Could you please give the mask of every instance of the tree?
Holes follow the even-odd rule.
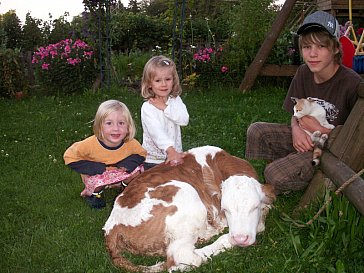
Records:
[[[128,9],[130,12],[135,13],[139,13],[141,10],[140,5],[139,5],[137,0],[130,0],[129,2]]]
[[[25,51],[35,51],[38,47],[44,43],[44,38],[41,30],[42,20],[33,18],[30,14],[29,11],[26,15],[26,18],[25,23],[23,27],[23,37],[22,46]]]
[[[14,10],[10,10],[2,16],[2,25],[4,33],[6,37],[6,48],[9,48],[14,49],[19,47],[21,43],[21,32],[22,34],[20,20],[17,16]]]
[[[169,4],[170,0],[142,0],[140,6],[141,4],[141,10],[145,12],[147,15],[154,16],[159,16],[164,14],[169,8]]]
[[[53,20],[52,25],[52,29],[49,38],[49,43],[56,43],[64,39],[69,38],[72,36],[72,32],[71,25],[65,18],[70,14],[66,12],[63,17],[62,15],[57,19]]]

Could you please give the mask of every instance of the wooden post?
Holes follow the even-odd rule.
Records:
[[[251,64],[248,68],[244,76],[242,83],[240,85],[239,89],[245,93],[245,92],[250,90],[254,83],[254,82],[271,51],[277,39],[285,25],[288,18],[295,4],[296,0],[286,0],[281,10],[277,15],[276,19],[273,23],[271,28],[261,46],[255,58]]]
[[[359,97],[355,105],[345,123],[339,133],[337,137],[330,148],[330,152],[356,172],[364,167],[364,101],[364,82],[363,80],[358,91],[358,95]]]
[[[321,169],[334,184],[339,188],[343,184],[349,179],[356,174],[352,169],[343,162],[329,152],[324,152],[322,156]],[[343,192],[348,199],[358,210],[364,216],[364,180],[360,177],[359,177],[351,183],[345,188],[344,188]]]

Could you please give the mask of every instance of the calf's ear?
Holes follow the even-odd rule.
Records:
[[[262,186],[262,190],[265,195],[265,198],[263,200],[264,203],[268,205],[272,204],[276,199],[276,196],[275,191],[273,186],[269,184],[263,184]]]

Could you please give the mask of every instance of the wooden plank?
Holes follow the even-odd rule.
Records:
[[[321,169],[330,179],[338,188],[343,184],[349,179],[356,174],[353,170],[344,163],[329,152],[324,150],[322,157],[321,164]],[[360,177],[357,178],[342,191],[348,199],[358,210],[364,216],[364,180]]]
[[[332,9],[331,2],[330,0],[318,0],[317,2],[317,6],[318,10],[330,10]]]
[[[294,76],[298,68],[298,65],[279,65],[269,64],[265,64],[262,68],[259,74],[262,76],[283,76],[290,77]]]
[[[344,17],[342,16],[348,17],[349,15],[349,5],[348,0],[317,0],[317,9],[325,11],[330,12],[334,15],[340,17]],[[353,17],[360,17],[363,12],[364,8],[364,1],[362,0],[352,0],[352,13]]]
[[[364,167],[364,100],[364,82],[362,82],[358,93],[360,96],[348,118],[343,126],[334,142],[330,148],[330,152],[346,164],[355,171],[359,171],[360,169]]]
[[[348,9],[349,7],[349,1],[347,0],[317,0],[317,7],[320,8],[324,7],[328,9],[334,9],[337,7],[341,7],[344,9]],[[352,9],[362,9],[363,5],[363,0],[352,0]]]

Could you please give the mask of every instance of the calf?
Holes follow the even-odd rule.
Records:
[[[163,163],[137,176],[127,188],[116,198],[113,210],[104,226],[106,245],[115,265],[130,271],[158,272],[165,270],[173,271],[178,270],[183,271],[199,266],[210,257],[235,246],[245,247],[254,244],[256,240],[256,234],[265,230],[264,221],[270,205],[274,201],[275,196],[270,185],[262,185],[257,181],[258,177],[253,167],[246,161],[231,155],[217,147],[205,146],[189,150],[183,164],[173,167]],[[150,266],[135,265],[126,258],[119,254],[126,252],[142,255],[158,255],[166,257],[166,261]],[[204,247],[197,249],[195,243],[209,240],[212,236],[222,233],[225,227],[229,227],[229,232],[220,236],[216,241]]]

